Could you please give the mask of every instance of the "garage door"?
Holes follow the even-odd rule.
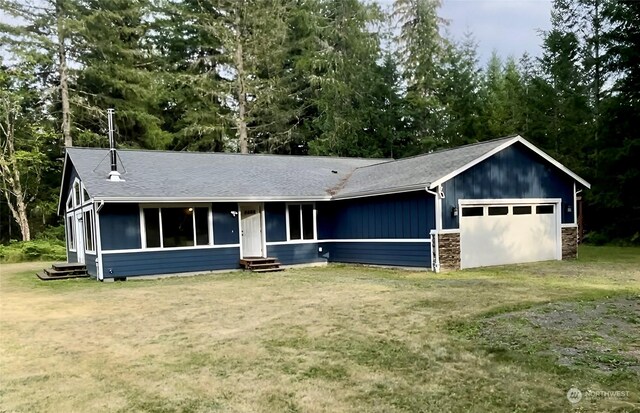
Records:
[[[556,204],[498,204],[494,205],[465,205],[461,206],[460,230],[461,268],[468,268],[495,265],[530,262],[559,259],[559,249],[560,235]]]

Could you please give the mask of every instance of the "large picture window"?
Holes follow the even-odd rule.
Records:
[[[187,247],[207,245],[211,244],[209,219],[210,211],[208,207],[170,207],[168,208],[144,208],[143,211],[145,235],[145,244],[146,248],[162,248]]]
[[[289,226],[289,240],[311,240],[315,239],[315,229],[314,208],[313,204],[290,204],[287,209]]]

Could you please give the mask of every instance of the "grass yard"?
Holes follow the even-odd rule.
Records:
[[[44,263],[10,264],[0,266],[0,412],[345,412],[391,412],[640,411],[640,248],[582,247],[579,261],[542,263],[453,272],[443,274],[340,265],[292,270],[266,275],[236,273],[103,284],[88,280],[40,282],[33,273]],[[583,399],[572,405],[565,396],[571,386],[582,390]]]

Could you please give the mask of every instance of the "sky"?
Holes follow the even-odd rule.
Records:
[[[478,44],[478,55],[480,64],[485,65],[493,50],[496,50],[501,57],[505,58],[510,55],[519,58],[525,51],[534,56],[539,56],[541,52],[539,30],[549,30],[550,21],[551,0],[443,0],[439,15],[449,21],[448,30],[453,38],[462,39],[465,32],[472,32]],[[376,0],[385,8],[390,6],[394,0]],[[0,15],[0,21],[6,21],[6,16]]]
[[[550,29],[550,20],[551,0],[444,0],[439,15],[450,21],[448,29],[452,36],[457,39],[461,39],[466,31],[472,32],[478,44],[479,61],[484,66],[494,49],[503,59],[510,55],[519,58],[525,52],[538,57],[541,53],[541,39],[538,31]]]

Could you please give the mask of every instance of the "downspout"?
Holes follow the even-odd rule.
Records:
[[[430,234],[434,237],[431,244],[432,252],[431,256],[432,258],[432,268],[436,273],[440,273],[439,252],[439,233],[442,228],[442,214],[441,201],[444,197],[444,194],[440,185],[437,188],[437,192],[431,191],[428,186],[424,188],[426,192],[434,196],[435,216],[435,223],[436,229],[431,231]],[[435,251],[435,254],[432,253]]]
[[[98,204],[94,203],[95,215],[95,220],[96,244],[96,279],[99,281],[103,281],[102,259],[101,236],[100,220],[99,213],[103,207],[106,201],[102,200]]]

